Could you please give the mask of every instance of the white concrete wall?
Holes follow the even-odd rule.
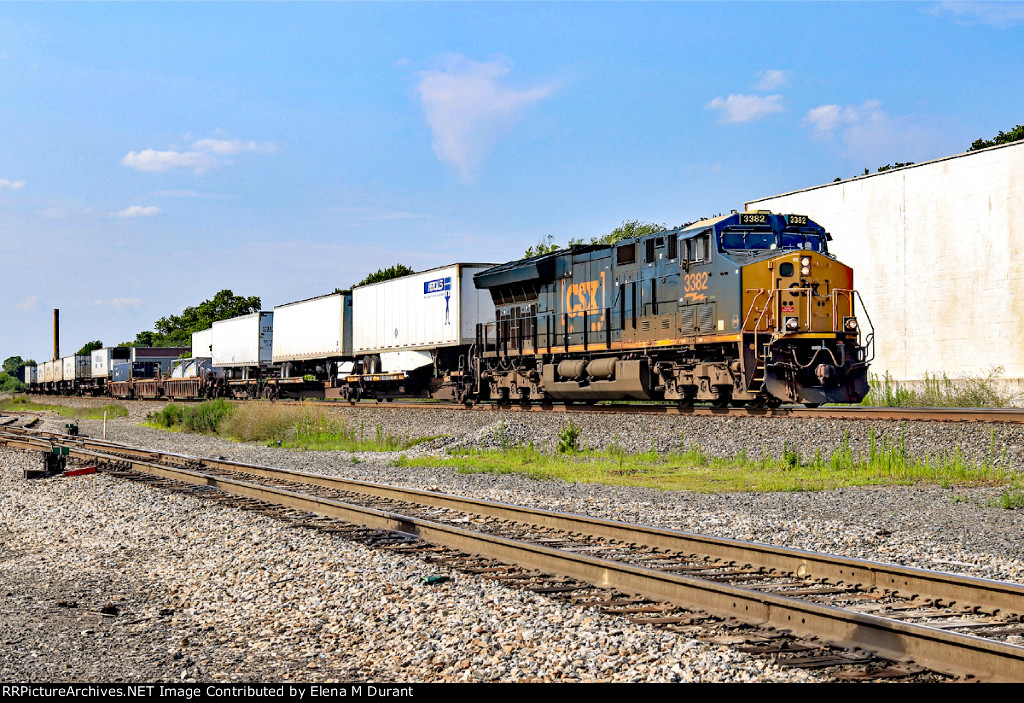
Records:
[[[951,377],[984,374],[1001,365],[1006,379],[1024,379],[1024,223],[1024,141],[878,174],[748,202],[747,208],[808,215],[834,235],[829,250],[854,269],[854,285],[860,290],[876,331],[876,359],[872,371],[880,374],[887,371],[900,380],[919,380],[927,373],[946,373]]]

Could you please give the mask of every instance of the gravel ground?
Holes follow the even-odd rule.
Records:
[[[190,497],[99,476],[31,482],[21,479],[22,469],[38,462],[30,453],[0,451],[0,559],[5,569],[0,637],[0,681],[167,680],[521,681],[526,680],[701,681],[815,681],[816,674],[776,668],[721,647],[561,605],[461,573],[440,586],[423,586],[420,579],[437,571],[417,560],[380,552]],[[292,451],[138,427],[152,403],[129,403],[130,416],[108,422],[108,438],[145,446],[453,492],[509,502],[1012,581],[1024,582],[1024,514],[985,505],[999,490],[885,487],[805,493],[703,495],[533,480],[522,476],[462,475],[447,469],[404,469],[391,466],[392,454]],[[855,450],[866,447],[871,433],[903,438],[910,452],[926,454],[957,447],[970,456],[982,457],[993,443],[1015,470],[1023,465],[1024,431],[1014,426],[908,423],[901,429],[892,423],[638,416],[573,414],[584,441],[595,447],[615,442],[629,449],[676,448],[682,437],[717,455],[779,450],[783,441],[804,451],[837,447],[846,432]],[[447,445],[493,444],[498,426],[511,439],[550,443],[568,420],[562,416],[435,409],[431,412],[375,407],[333,411],[411,437],[444,434],[449,437],[408,451],[428,455]],[[99,437],[101,421],[82,421],[82,432]],[[65,420],[45,419],[46,428],[61,429]],[[97,613],[108,604],[118,611],[113,617]]]

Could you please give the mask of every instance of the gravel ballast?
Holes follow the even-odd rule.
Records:
[[[99,475],[28,482],[21,471],[38,463],[36,454],[0,449],[0,558],[4,565],[0,677],[6,681],[164,680],[521,681],[529,680],[718,681],[817,680],[817,674],[779,668],[722,647],[576,608],[461,573],[442,585],[423,585],[422,577],[440,574],[437,567],[191,497]],[[919,487],[864,488],[802,493],[709,495],[534,480],[520,475],[460,474],[450,469],[394,468],[394,454],[292,451],[137,426],[153,403],[129,403],[129,417],[108,421],[108,439],[144,446],[463,494],[521,504],[1005,580],[1024,582],[1021,512],[988,507],[999,489]],[[983,456],[994,442],[1011,467],[1020,468],[1024,434],[1018,426],[923,423],[885,423],[579,414],[571,416],[591,446],[618,445],[635,450],[678,448],[680,441],[696,441],[711,455],[727,455],[781,445],[828,451],[847,435],[856,452],[871,435],[902,436],[909,451],[923,454],[959,447],[968,456]],[[426,411],[379,407],[333,410],[371,429],[380,424],[394,434],[447,437],[407,451],[428,456],[450,445],[479,446],[493,443],[496,431],[515,441],[552,442],[569,418],[560,415],[433,409]],[[83,434],[101,436],[102,421],[81,421]],[[43,428],[61,431],[66,420],[46,417]]]

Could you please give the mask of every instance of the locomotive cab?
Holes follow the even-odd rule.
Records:
[[[740,213],[740,222],[750,226],[749,233],[723,232],[720,239],[723,251],[742,252],[751,259],[742,269],[743,363],[748,388],[760,385],[770,398],[813,406],[828,402],[857,403],[868,393],[867,372],[873,334],[862,340],[861,323],[855,311],[859,293],[853,288],[853,271],[828,253],[827,243],[831,236],[805,216],[762,213]],[[864,321],[871,325],[861,302]]]

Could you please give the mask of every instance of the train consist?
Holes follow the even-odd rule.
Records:
[[[105,383],[75,387],[33,373],[29,388],[38,391],[100,392],[121,397],[224,397],[386,399],[415,396],[464,401],[593,403],[602,400],[651,400],[690,404],[773,406],[784,402],[808,404],[859,402],[868,393],[867,370],[873,354],[873,331],[853,283],[853,272],[828,252],[829,233],[807,217],[758,211],[720,216],[677,229],[603,245],[581,245],[502,265],[456,264],[302,301],[222,322],[193,335],[192,358],[179,363],[170,376],[158,374],[115,381],[110,370]]]

